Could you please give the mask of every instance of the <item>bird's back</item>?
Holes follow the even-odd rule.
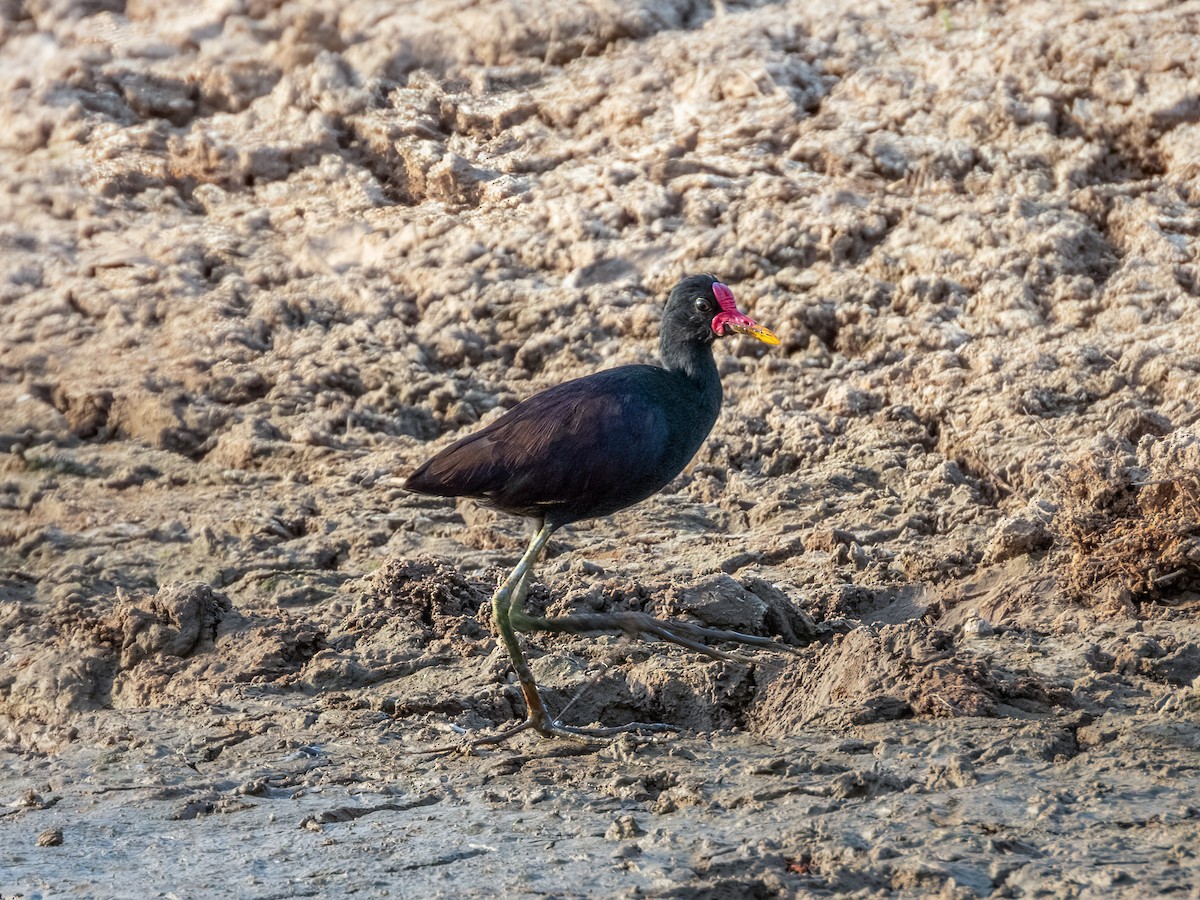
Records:
[[[483,429],[456,442],[422,465],[405,483],[410,490],[436,495],[474,497],[513,514],[546,518],[559,524],[614,512],[658,492],[685,467],[710,431],[720,407],[720,383],[699,385],[679,373],[652,366],[623,366],[557,385],[526,400]]]

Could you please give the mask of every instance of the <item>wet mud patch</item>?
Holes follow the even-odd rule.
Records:
[[[68,726],[83,713],[106,709],[173,707],[195,701],[215,701],[243,684],[287,684],[290,676],[298,672],[323,643],[320,631],[282,615],[270,617],[245,616],[233,607],[229,599],[206,584],[196,582],[168,584],[153,596],[131,597],[119,591],[108,603],[66,605],[47,615],[26,616],[14,623],[7,637],[8,656],[4,679],[0,680],[0,713],[18,743],[24,725]]]

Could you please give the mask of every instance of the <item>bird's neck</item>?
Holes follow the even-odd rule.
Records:
[[[720,391],[720,378],[713,356],[712,345],[692,342],[680,343],[663,341],[660,346],[660,356],[664,367],[668,370],[684,376],[702,393],[716,392],[719,397]]]

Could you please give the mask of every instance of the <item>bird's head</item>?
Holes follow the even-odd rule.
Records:
[[[709,344],[717,338],[732,333],[748,334],[768,344],[780,344],[779,337],[738,310],[731,289],[711,275],[703,274],[689,276],[680,281],[672,290],[667,301],[663,326],[664,336],[669,333],[677,340]]]

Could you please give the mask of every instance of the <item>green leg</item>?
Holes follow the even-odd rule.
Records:
[[[516,637],[516,631],[544,630],[563,633],[594,633],[606,631],[624,631],[662,636],[679,643],[690,644],[662,628],[654,632],[641,621],[656,622],[645,614],[629,614],[613,616],[588,616],[581,627],[574,627],[574,616],[550,619],[528,615],[524,605],[533,569],[557,527],[543,522],[539,526],[520,561],[497,590],[492,599],[493,615],[502,641],[511,659],[526,701],[528,712],[524,721],[500,732],[471,740],[467,746],[471,748],[502,743],[514,735],[531,728],[546,736],[557,736],[586,741],[628,732],[656,732],[676,730],[669,725],[632,723],[616,727],[584,728],[568,726],[551,720],[540,697],[533,674]],[[461,749],[461,745],[449,745],[422,751],[438,753]],[[629,615],[637,617],[636,624],[627,620]]]
[[[530,626],[537,620],[526,612],[524,603],[527,596],[532,568],[525,573],[519,583],[514,589],[509,606],[509,619],[514,629],[518,631],[527,632],[535,629]]]
[[[537,689],[533,674],[521,649],[514,630],[513,617],[519,621],[526,618],[523,607],[524,598],[527,592],[529,578],[555,527],[551,525],[543,523],[533,537],[520,561],[492,598],[493,615],[503,643],[512,661],[527,704],[528,713],[527,724],[544,733],[548,733],[550,721]]]

